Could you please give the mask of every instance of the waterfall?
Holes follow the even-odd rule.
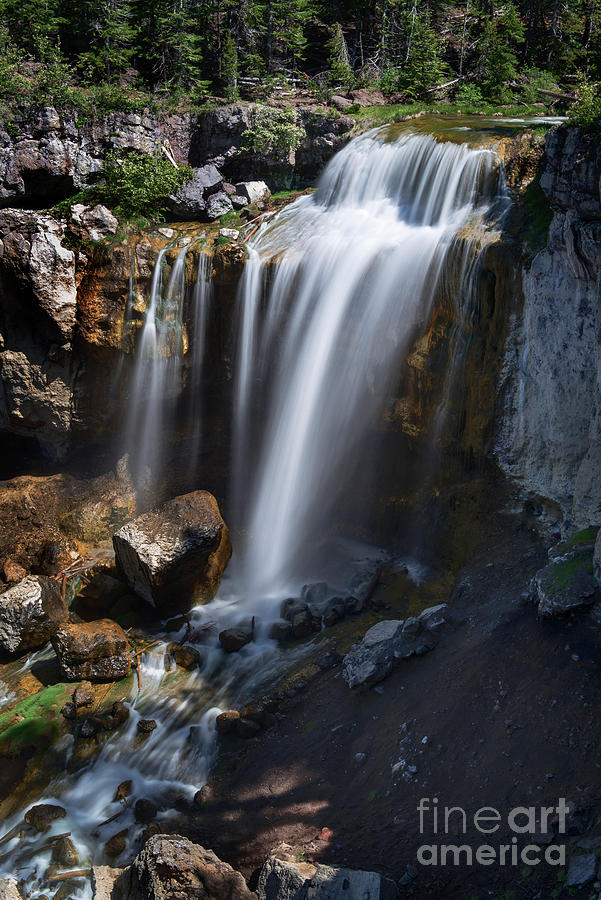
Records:
[[[373,458],[368,442],[414,337],[426,325],[445,262],[458,233],[469,224],[489,221],[498,211],[506,192],[497,155],[491,150],[435,141],[431,136],[403,133],[395,139],[386,128],[355,139],[329,163],[314,195],[302,197],[261,228],[249,247],[249,258],[239,295],[232,478],[236,514],[247,535],[235,561],[234,576],[249,604],[270,617],[275,603],[309,573],[343,506],[343,493],[360,491]]]
[[[212,300],[211,265],[211,256],[208,252],[200,250],[197,277],[193,290],[191,315],[192,325],[192,358],[188,385],[189,391],[189,419],[191,423],[192,439],[189,462],[192,472],[196,472],[202,443],[203,393],[203,379],[205,371],[207,334]]]

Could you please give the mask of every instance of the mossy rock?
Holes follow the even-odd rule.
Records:
[[[564,559],[556,560],[537,572],[533,580],[532,590],[534,599],[538,604],[539,616],[550,617],[564,615],[584,607],[589,607],[601,599],[598,585],[594,577],[591,547],[585,546],[581,552]]]
[[[73,691],[73,684],[59,683],[44,688],[33,695],[17,703],[14,708],[0,716],[0,753],[6,756],[19,755],[25,748],[34,747],[41,751],[54,743],[65,730],[65,725],[59,711]]]

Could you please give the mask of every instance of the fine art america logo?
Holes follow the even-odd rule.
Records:
[[[559,799],[557,806],[526,807],[521,806],[511,809],[505,816],[493,807],[484,806],[471,815],[459,806],[441,807],[437,798],[421,798],[418,808],[420,835],[447,836],[466,835],[468,830],[477,832],[476,839],[483,841],[477,847],[467,843],[425,843],[417,850],[417,860],[423,866],[461,866],[484,865],[515,866],[519,865],[536,866],[542,862],[555,866],[564,866],[566,861],[566,849],[564,844],[548,842],[550,834],[557,832],[560,836],[566,833],[566,816],[572,811],[563,797]],[[494,835],[502,828],[505,833],[507,828],[513,835],[503,843],[495,842]]]

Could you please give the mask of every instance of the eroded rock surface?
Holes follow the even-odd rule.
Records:
[[[102,619],[97,621],[62,625],[53,636],[52,641],[63,677],[67,680],[76,680],[87,679],[95,682],[114,681],[129,675],[131,664],[128,639],[120,625],[108,619]]]
[[[54,635],[62,624],[68,620],[68,612],[57,581],[47,576],[28,576],[0,594],[0,648],[12,653],[20,652],[42,646]]]
[[[228,529],[222,518],[215,498],[206,491],[195,491],[168,501],[156,509],[140,516],[121,528],[113,537],[117,565],[125,580],[137,594],[152,605],[162,609],[190,607],[200,602],[207,603],[215,594],[222,574],[230,558],[231,548]]]

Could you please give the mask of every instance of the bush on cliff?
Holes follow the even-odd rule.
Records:
[[[100,197],[121,217],[130,218],[135,216],[158,217],[166,208],[168,197],[191,177],[192,171],[188,166],[176,168],[166,157],[152,155],[138,150],[128,150],[120,152],[113,151],[107,157],[104,168],[105,183],[99,189]]]
[[[277,159],[285,159],[291,151],[297,148],[305,135],[304,129],[296,124],[296,115],[295,110],[288,108],[277,108],[265,106],[257,107],[253,114],[252,126],[244,132],[244,140],[247,147],[255,152],[271,155]]]
[[[583,79],[578,89],[578,99],[572,106],[570,110],[569,123],[578,126],[585,131],[597,135],[601,135],[601,84],[593,84]]]

